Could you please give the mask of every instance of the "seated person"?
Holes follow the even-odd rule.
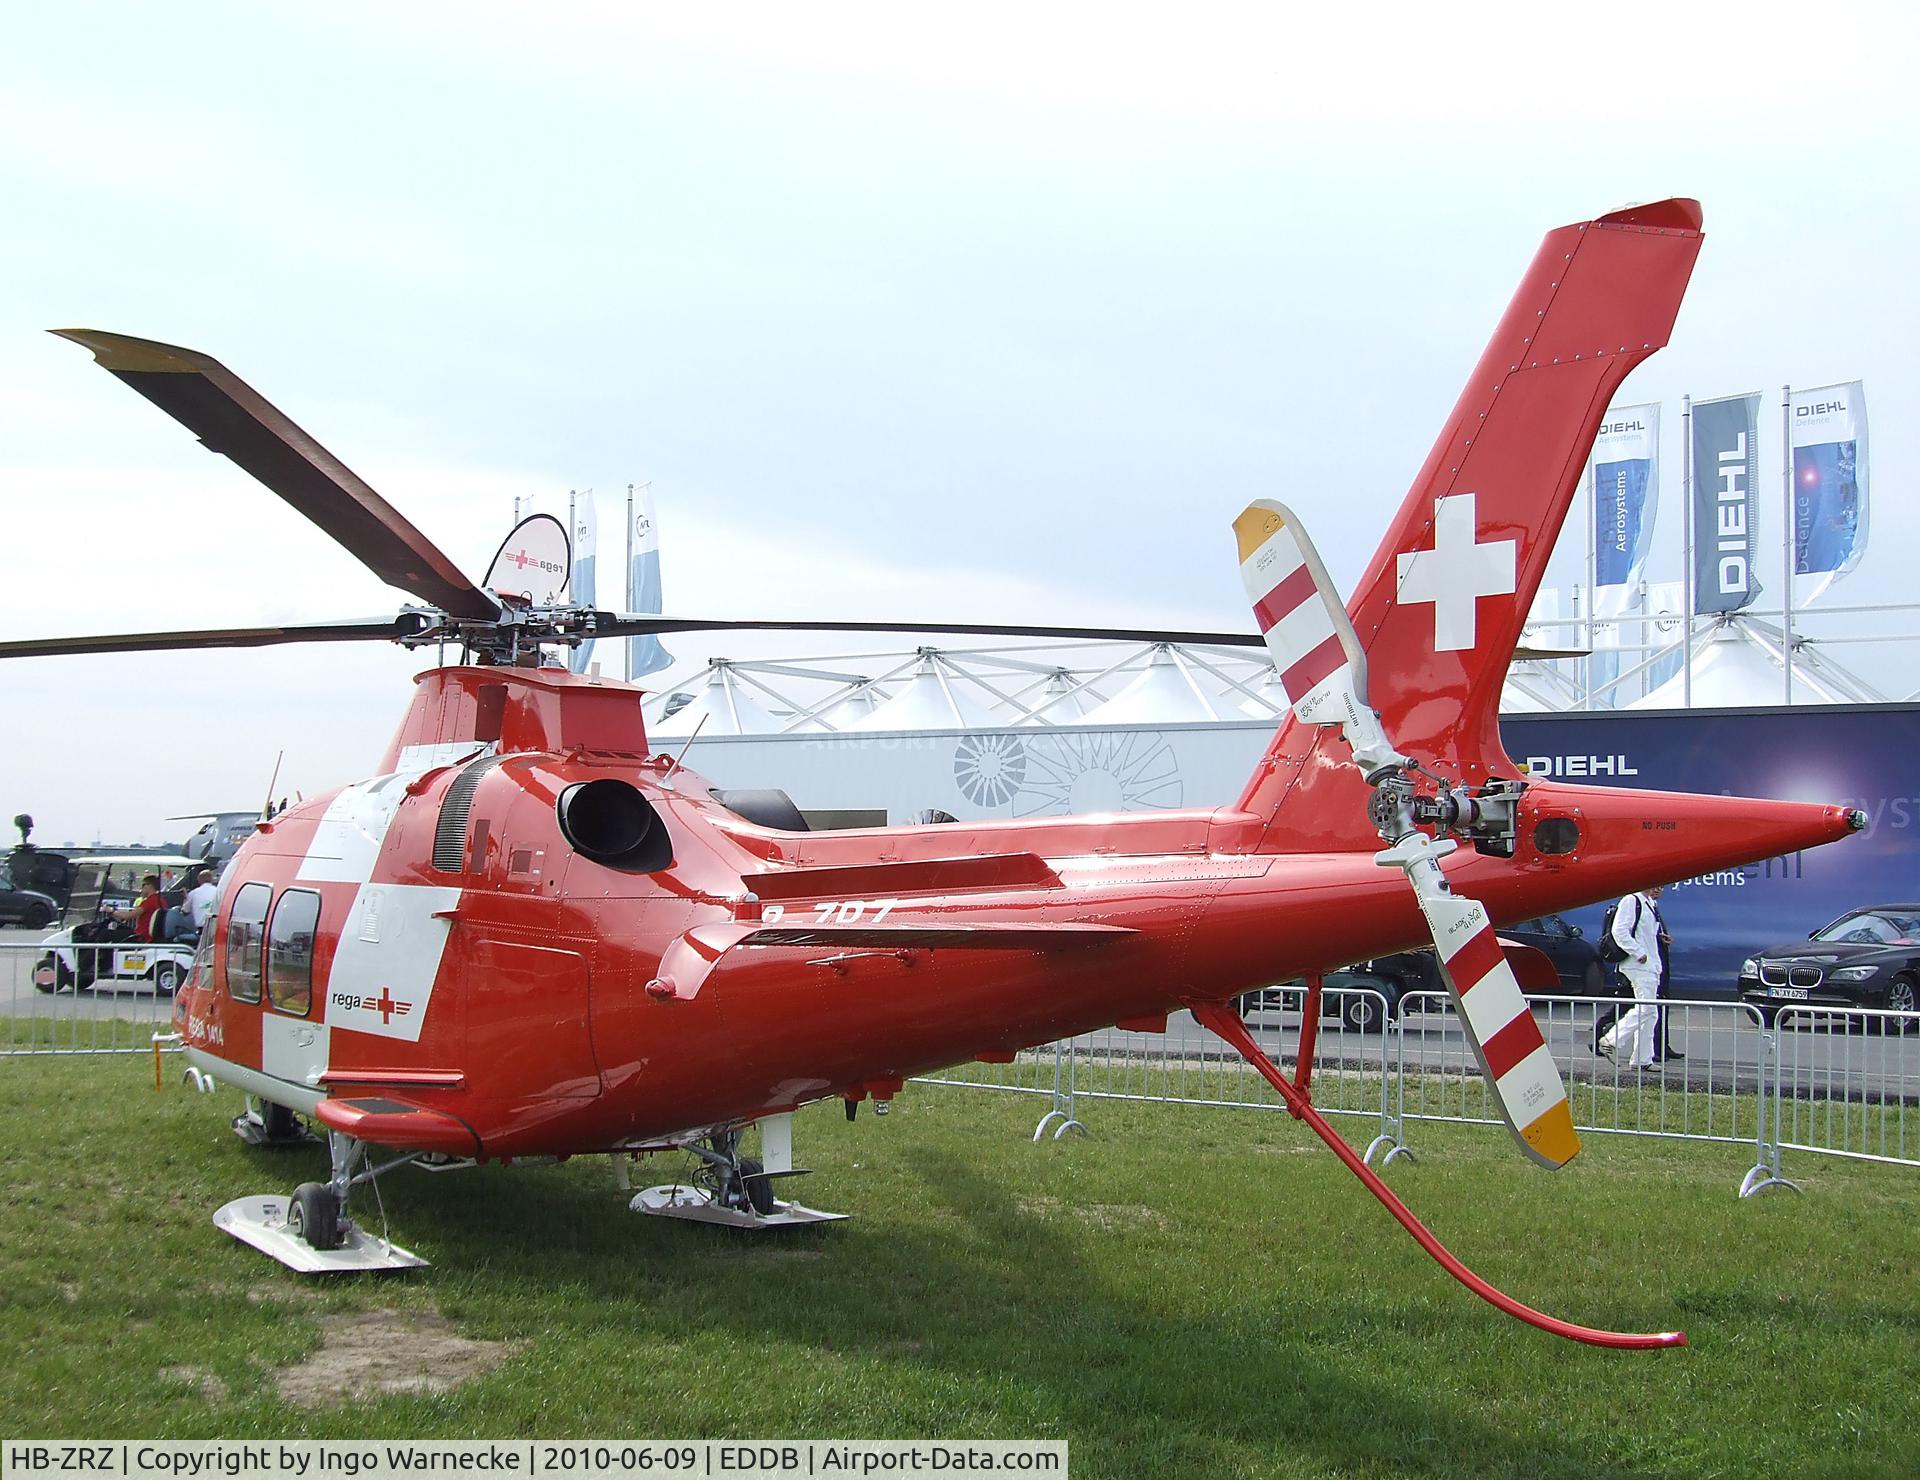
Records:
[[[112,912],[115,918],[132,922],[132,939],[144,942],[152,942],[160,939],[161,916],[166,904],[164,896],[160,893],[158,876],[150,874],[142,877],[140,898],[130,910]]]
[[[187,886],[179,908],[169,910],[167,918],[168,939],[190,942],[197,941],[209,920],[217,901],[218,891],[209,869],[201,868],[189,872],[185,882]]]

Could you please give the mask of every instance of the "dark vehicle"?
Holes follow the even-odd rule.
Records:
[[[45,896],[55,902],[57,914],[65,908],[73,883],[76,868],[67,856],[25,843],[12,849],[7,855],[4,871],[11,879],[11,888]]]
[[[1887,904],[1850,911],[1803,940],[1771,947],[1742,962],[1738,984],[1741,1000],[1754,1004],[1769,1025],[1782,1008],[1804,1005],[1880,1008],[1910,1012],[1920,1007],[1920,904]],[[1911,1021],[1897,1024],[1899,1031],[1910,1030]]]
[[[60,906],[56,900],[45,892],[16,886],[9,870],[0,867],[0,924],[24,926],[33,929],[45,928],[59,916]]]
[[[1368,994],[1377,993],[1384,999],[1386,1022],[1397,1016],[1401,999],[1412,992],[1446,994],[1446,986],[1431,948],[1392,954],[1330,972],[1324,979],[1323,1016],[1336,1016],[1354,1032],[1382,1031],[1381,1003]],[[1552,964],[1568,995],[1609,996],[1621,993],[1618,974],[1599,959],[1596,945],[1585,937],[1583,929],[1554,914],[1498,929],[1500,939],[1540,950]],[[1299,1007],[1298,990],[1290,990],[1282,1000],[1285,1006]],[[1339,988],[1353,989],[1347,994],[1336,992]]]
[[[1627,995],[1614,968],[1599,958],[1598,937],[1587,939],[1582,927],[1572,924],[1556,913],[1498,930],[1500,936],[1541,951],[1552,963],[1563,987],[1572,995],[1597,997]]]

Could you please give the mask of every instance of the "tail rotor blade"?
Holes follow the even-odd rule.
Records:
[[[1339,726],[1354,752],[1355,759],[1370,781],[1380,772],[1408,763],[1390,744],[1367,700],[1366,654],[1320,558],[1296,515],[1276,501],[1261,499],[1249,505],[1234,522],[1244,584],[1282,685],[1297,717],[1304,723]]]
[[[1457,846],[1450,840],[1437,841],[1416,831],[1375,856],[1380,864],[1404,869],[1431,931],[1454,1006],[1505,1120],[1521,1146],[1532,1159],[1551,1170],[1564,1166],[1580,1150],[1562,1077],[1480,902],[1452,892],[1437,862]]]

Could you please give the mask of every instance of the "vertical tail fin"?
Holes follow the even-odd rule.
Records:
[[[1627,372],[1667,341],[1703,238],[1698,203],[1676,199],[1624,210],[1549,232],[1347,607],[1367,656],[1368,696],[1398,748],[1430,768],[1469,784],[1517,771],[1500,746],[1497,708],[1506,672],[1605,411]],[[1331,737],[1289,715],[1241,797],[1241,808],[1270,818],[1265,847],[1350,847],[1366,839],[1366,783]]]

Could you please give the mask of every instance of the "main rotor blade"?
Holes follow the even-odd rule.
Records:
[[[1262,636],[1243,632],[1214,632],[1162,629],[957,623],[765,620],[745,619],[716,620],[635,614],[614,614],[611,622],[595,626],[595,637],[614,637],[681,632],[728,631],[782,631],[920,633],[991,636],[1016,636],[1103,641],[1165,642],[1207,646],[1258,648],[1266,641]],[[1515,659],[1585,656],[1585,650],[1534,650],[1518,648]]]
[[[596,638],[681,632],[728,631],[775,631],[917,633],[990,636],[1013,636],[1244,647],[1260,647],[1262,638],[1249,633],[1159,629],[965,623],[807,620],[700,619],[617,613],[610,623],[598,623],[593,631]]]
[[[210,450],[224,454],[308,518],[388,584],[418,600],[465,619],[492,620],[500,614],[498,604],[475,585],[435,545],[334,456],[216,359],[196,351],[102,331],[70,329],[51,331],[93,351],[99,364],[191,430]]]
[[[338,623],[132,634],[106,634],[75,637],[0,641],[0,659],[129,652],[257,647],[281,644],[392,640],[412,629],[407,617]]]

